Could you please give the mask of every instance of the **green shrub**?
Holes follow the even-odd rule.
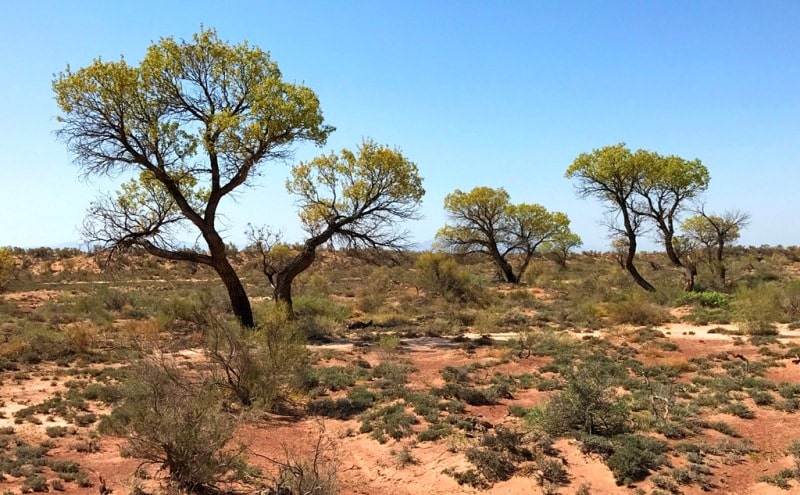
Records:
[[[479,286],[475,278],[468,272],[459,266],[453,258],[443,253],[424,252],[418,256],[415,265],[419,285],[432,292],[440,294],[449,299],[465,302],[480,300]]]
[[[611,322],[617,324],[628,324],[644,326],[656,326],[661,324],[669,319],[668,313],[662,308],[649,301],[637,292],[632,295],[628,295],[622,300],[610,302],[606,304],[606,311]]]
[[[381,443],[385,443],[388,437],[397,440],[409,435],[413,432],[412,425],[417,424],[418,420],[416,416],[406,413],[404,403],[396,403],[384,407],[376,411],[365,413],[362,417],[362,425],[360,429],[361,433],[371,433],[372,437]]]
[[[37,492],[49,492],[49,486],[47,480],[41,475],[35,474],[27,477],[24,481],[21,488],[22,493]]]
[[[256,404],[268,409],[273,409],[281,404],[302,387],[302,377],[308,374],[309,357],[304,338],[297,326],[278,313],[261,313],[257,315],[257,326],[255,330],[242,328],[237,322],[224,319],[211,312],[206,312],[203,318],[206,352],[211,361],[216,364],[222,383],[226,385],[240,403],[247,406]]]
[[[376,398],[374,394],[364,387],[357,387],[349,392],[347,397],[334,400],[329,398],[324,398],[310,401],[307,406],[309,414],[339,419],[348,419],[369,409],[374,403]]]
[[[445,423],[434,423],[428,427],[428,429],[424,430],[418,434],[417,438],[420,442],[429,441],[435,441],[448,436],[453,432],[452,427]]]
[[[753,288],[741,287],[736,291],[734,303],[734,316],[741,329],[749,335],[777,335],[774,323],[781,318],[781,295],[773,284],[763,284]]]
[[[543,408],[532,408],[525,420],[532,426],[538,426],[551,435],[558,436],[571,432],[580,432],[592,435],[613,436],[627,431],[629,410],[625,398],[619,397],[611,387],[615,384],[615,376],[607,370],[601,369],[602,365],[595,363],[582,363],[577,369],[568,374],[564,390],[555,394]]]
[[[714,291],[701,291],[697,292],[683,292],[677,302],[678,305],[693,304],[705,307],[716,308],[726,308],[729,304],[729,300],[724,294]]]
[[[617,440],[614,452],[606,461],[613,474],[618,485],[625,485],[645,479],[649,473],[668,463],[668,460],[664,454],[667,449],[666,443],[655,439],[638,435],[624,435]]]

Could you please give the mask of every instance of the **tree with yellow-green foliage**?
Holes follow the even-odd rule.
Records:
[[[699,213],[685,220],[681,226],[683,233],[683,243],[690,243],[700,248],[705,254],[706,260],[722,286],[726,283],[727,270],[724,262],[725,248],[736,242],[740,236],[741,230],[749,224],[750,217],[749,213],[738,211],[727,211],[720,215],[708,214],[702,208]]]
[[[417,166],[397,150],[366,139],[355,151],[344,149],[339,153],[331,153],[294,166],[286,189],[297,197],[303,229],[310,235],[298,250],[291,251],[270,231],[250,229],[253,248],[262,255],[261,268],[273,287],[275,301],[285,306],[292,316],[292,281],[314,263],[317,248],[329,242],[351,249],[401,249],[407,247],[408,233],[399,227],[400,221],[419,218],[418,210],[424,191]]]
[[[491,258],[507,282],[517,284],[525,272],[537,249],[544,243],[552,241],[569,232],[569,218],[562,212],[550,212],[539,204],[511,204],[509,194],[502,188],[495,189],[483,186],[474,188],[468,192],[457,190],[445,197],[444,207],[448,214],[448,224],[437,232],[436,238],[439,245],[447,250],[461,254],[481,253]],[[515,267],[512,261],[513,254],[521,254],[521,260]]]
[[[317,96],[308,87],[284,81],[276,63],[262,50],[244,43],[233,45],[219,39],[213,29],[203,29],[189,41],[164,38],[150,46],[141,64],[131,65],[124,59],[108,62],[99,59],[75,72],[69,67],[54,78],[53,87],[60,110],[58,136],[65,141],[85,175],[113,176],[132,172],[136,178],[123,185],[117,196],[100,198],[91,205],[83,230],[86,240],[108,249],[111,254],[138,246],[160,258],[208,265],[218,273],[228,292],[233,311],[244,326],[254,326],[251,306],[242,282],[229,261],[226,244],[216,225],[222,200],[258,177],[266,163],[291,156],[292,146],[303,141],[323,145],[333,128],[324,124]],[[179,234],[193,231],[206,243],[202,250],[186,248],[179,243]]]
[[[9,287],[11,283],[17,279],[18,271],[15,257],[9,249],[0,246],[0,292],[6,291]]]
[[[684,268],[686,278],[691,277],[691,266],[685,266],[675,246],[675,226],[682,212],[707,189],[710,179],[709,171],[698,159],[688,160],[675,156],[664,156],[654,152],[642,149],[632,152],[622,143],[580,154],[566,171],[566,178],[575,179],[577,193],[583,197],[596,197],[606,205],[606,223],[613,237],[626,249],[622,264],[638,285],[648,291],[656,290],[639,272],[635,264],[639,236],[651,227],[655,227],[671,262],[675,267]]]

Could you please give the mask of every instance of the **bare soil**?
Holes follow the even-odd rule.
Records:
[[[268,416],[261,421],[242,426],[236,438],[248,444],[253,452],[252,462],[269,472],[275,465],[265,459],[283,459],[287,452],[304,453],[321,432],[334,442],[341,493],[346,494],[450,495],[480,492],[460,484],[444,472],[449,469],[465,469],[468,464],[455,441],[424,442],[411,446],[408,439],[380,444],[365,434],[358,434],[359,421],[322,420],[304,417]],[[735,462],[715,466],[713,494],[771,494],[800,493],[796,481],[788,491],[758,481],[759,477],[793,466],[793,461],[784,450],[800,436],[800,422],[794,414],[758,407],[755,419],[743,419],[719,412],[719,416],[754,443],[755,452]],[[91,429],[80,427],[66,437],[51,439],[56,443],[49,455],[60,460],[75,460],[92,475],[93,487],[79,488],[73,483],[66,483],[64,494],[98,493],[101,475],[114,493],[127,494],[137,482],[155,488],[158,484],[157,465],[149,469],[155,480],[138,480],[133,476],[140,462],[123,456],[124,439],[101,438],[98,453],[78,453],[75,445],[89,437]],[[32,444],[48,439],[46,427],[67,424],[57,418],[40,417],[40,424],[14,422],[13,412],[65,392],[64,377],[56,378],[57,366],[45,364],[29,366],[17,372],[4,372],[0,389],[0,427],[11,426],[17,435]],[[680,361],[700,356],[724,361],[735,353],[753,361],[760,359],[759,349],[719,330],[720,325],[696,326],[672,323],[660,328],[679,348],[678,352],[643,351],[638,357],[650,364]],[[445,366],[461,366],[480,360],[491,360],[503,357],[509,350],[493,347],[466,348],[444,338],[406,339],[397,354],[411,361],[417,369],[409,378],[410,386],[426,388],[443,384],[440,373]],[[559,440],[555,445],[570,475],[570,484],[559,488],[559,493],[574,493],[582,485],[590,486],[590,493],[608,494],[633,493],[631,488],[617,486],[609,469],[597,456],[583,454],[574,440]],[[532,390],[522,391],[494,406],[471,407],[470,413],[497,426],[518,421],[508,414],[508,404],[530,406],[542,403],[551,393]],[[360,358],[376,364],[382,358],[377,347],[362,348],[347,341],[315,347],[333,354],[332,362],[350,362]],[[518,475],[483,492],[493,495],[542,492],[534,478]],[[488,371],[516,374],[537,370],[548,362],[549,358],[533,357],[524,359],[516,358]],[[769,369],[766,376],[770,381],[800,383],[800,366],[786,358],[782,367]],[[52,297],[50,290],[13,296],[19,301],[34,304]],[[791,345],[800,341],[800,332],[781,327],[781,340]],[[397,453],[408,445],[417,462],[400,466]],[[19,492],[22,480],[8,477],[0,485],[1,489]],[[681,486],[683,493],[698,494],[703,491],[697,486]],[[649,480],[637,485],[649,492],[653,486]],[[511,336],[496,335],[500,339]]]

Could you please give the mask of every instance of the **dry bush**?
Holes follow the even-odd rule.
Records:
[[[181,489],[189,493],[244,479],[248,472],[245,446],[232,447],[230,443],[237,423],[236,419],[221,409],[221,398],[212,386],[184,373],[164,356],[144,360],[136,365],[125,384],[124,402],[101,426],[102,431],[126,436],[128,441],[127,452],[132,456],[163,467],[168,471],[170,479]]]
[[[474,302],[480,300],[480,288],[474,276],[458,265],[455,259],[443,253],[435,253],[427,252],[419,255],[415,264],[418,276],[418,285],[432,292],[440,294],[446,298],[463,302]]]
[[[628,324],[644,326],[657,326],[669,320],[668,312],[663,308],[651,302],[639,292],[624,294],[620,300],[610,302],[605,305],[606,312],[610,321],[616,324]]]
[[[734,307],[734,319],[739,323],[740,329],[751,335],[776,335],[777,331],[774,325],[782,316],[781,295],[777,288],[772,284],[762,284],[752,288],[742,287],[735,292]]]
[[[302,334],[296,322],[287,320],[285,313],[270,305],[270,310],[260,312],[257,316],[258,327],[254,330],[244,328],[235,321],[225,319],[213,313],[206,313],[203,324],[206,353],[210,360],[216,364],[225,384],[241,404],[249,406],[255,403],[267,409],[272,409],[290,400],[291,396],[302,388],[301,379],[309,365],[309,357]]]
[[[311,451],[304,455],[284,444],[283,449],[283,459],[276,459],[261,455],[258,456],[269,461],[277,467],[277,472],[274,476],[268,493],[292,495],[335,495],[338,491],[338,472],[340,468],[340,456],[336,445],[325,433],[324,429],[321,425],[316,440],[312,445]]]

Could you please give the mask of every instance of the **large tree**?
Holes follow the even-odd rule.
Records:
[[[293,167],[287,185],[288,191],[297,196],[302,224],[309,236],[297,250],[291,250],[276,236],[262,229],[251,231],[253,246],[261,255],[261,268],[273,287],[275,301],[286,306],[289,315],[293,315],[292,306],[292,281],[314,263],[317,248],[329,242],[353,249],[397,250],[408,247],[408,232],[399,228],[399,221],[419,218],[418,207],[425,192],[416,166],[399,151],[366,139],[355,152],[344,148],[339,154],[331,153]]]
[[[461,254],[474,253],[481,253],[489,256],[501,272],[506,281],[512,283],[519,283],[536,251],[542,244],[568,232],[570,222],[567,216],[560,212],[550,212],[539,204],[511,204],[509,194],[502,188],[494,189],[486,186],[473,188],[469,193],[457,190],[445,197],[444,207],[448,214],[449,223],[436,234],[438,244],[447,249]],[[521,260],[517,267],[512,266],[511,256],[516,253],[521,255]]]
[[[125,185],[116,197],[102,197],[91,206],[84,231],[87,240],[108,247],[111,253],[137,246],[158,257],[208,265],[218,273],[228,292],[233,310],[244,326],[254,326],[248,295],[227,256],[226,245],[217,225],[221,200],[257,177],[266,161],[288,158],[295,143],[307,141],[322,146],[333,128],[324,124],[317,97],[308,87],[284,81],[276,63],[271,60],[268,53],[244,43],[233,45],[219,39],[213,29],[203,29],[189,41],[165,38],[151,45],[140,65],[129,65],[124,59],[110,62],[99,60],[74,72],[69,68],[55,77],[53,87],[60,110],[58,135],[65,141],[86,176],[134,173],[133,181]],[[181,242],[181,229],[193,231],[206,243],[204,249],[186,249]]]
[[[635,265],[635,257],[637,250],[637,238],[643,227],[644,217],[632,207],[637,193],[645,178],[645,170],[640,159],[634,159],[634,154],[622,143],[594,150],[590,153],[583,153],[577,157],[567,170],[565,174],[567,178],[576,179],[576,191],[582,197],[595,197],[606,203],[607,223],[615,238],[624,238],[626,249],[623,265],[638,285],[648,291],[656,291],[654,287],[641,275]]]
[[[737,241],[740,236],[741,230],[749,224],[750,217],[748,213],[736,210],[732,211],[727,211],[720,215],[708,214],[701,208],[698,214],[687,219],[681,227],[687,240],[702,247],[713,272],[717,277],[720,284],[725,285],[727,272],[724,262],[725,248]]]

